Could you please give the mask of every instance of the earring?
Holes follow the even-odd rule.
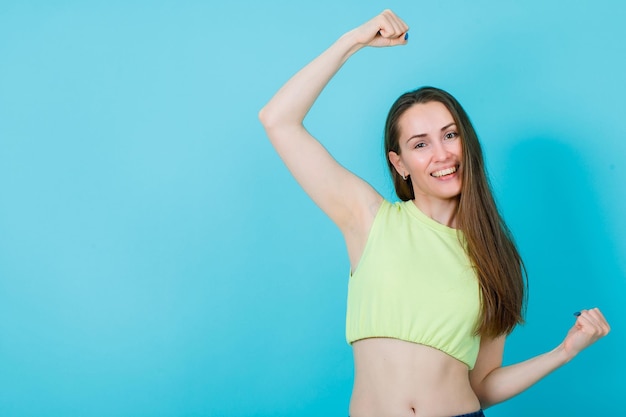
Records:
[[[405,174],[402,175],[403,180],[407,181],[405,180],[407,180],[407,175]]]

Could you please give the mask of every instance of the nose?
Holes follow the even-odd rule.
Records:
[[[444,144],[440,142],[438,142],[433,145],[432,150],[433,148],[433,158],[437,161],[444,161],[448,158],[450,153]]]

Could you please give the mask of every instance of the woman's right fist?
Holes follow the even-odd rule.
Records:
[[[354,30],[357,42],[369,46],[380,47],[402,45],[407,43],[409,26],[393,12],[388,9],[375,17]]]

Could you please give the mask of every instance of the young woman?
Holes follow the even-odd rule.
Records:
[[[520,393],[609,332],[609,327],[599,309],[583,310],[562,343],[551,351],[518,364],[502,367],[504,339],[522,319],[524,296],[523,262],[495,206],[485,173],[480,145],[466,113],[452,96],[436,88],[424,88],[402,95],[392,107],[386,123],[385,140],[391,174],[401,203],[389,203],[365,181],[343,168],[303,126],[303,119],[324,87],[350,56],[363,47],[405,45],[408,40],[408,26],[389,9],[345,35],[288,81],[261,111],[259,116],[273,145],[302,187],[341,230],[345,239],[352,271],[349,284],[347,320],[347,338],[354,348],[355,378],[350,407],[351,417],[456,416],[481,416],[483,409]]]

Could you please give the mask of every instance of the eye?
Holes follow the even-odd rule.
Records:
[[[445,139],[449,139],[447,140],[453,139],[459,136],[457,132],[452,131],[445,134]]]
[[[414,148],[418,149],[420,148],[424,148],[426,145],[427,144],[423,142],[419,142],[414,145]]]

